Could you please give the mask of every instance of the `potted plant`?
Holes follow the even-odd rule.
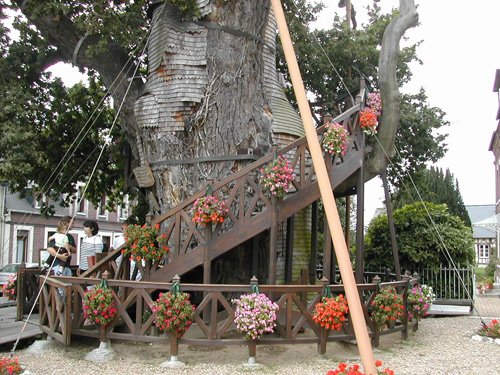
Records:
[[[228,215],[229,210],[225,202],[219,198],[215,196],[211,195],[206,196],[202,197],[195,200],[191,213],[193,216],[192,221],[197,224],[205,226],[224,222]]]
[[[417,286],[419,285],[413,287],[409,290],[407,302],[408,306],[408,320],[411,321],[414,319],[419,320],[424,317],[428,315],[428,311],[430,308],[434,299],[433,288],[429,286],[425,285]]]
[[[324,297],[321,302],[316,304],[312,319],[321,327],[327,330],[340,330],[344,322],[345,322],[348,311],[348,306],[347,301],[341,293],[339,295],[331,297]]]
[[[92,323],[97,324],[103,327],[107,327],[113,320],[118,312],[114,300],[113,291],[109,288],[103,279],[100,284],[84,293],[83,302],[83,311],[85,319],[87,319]]]
[[[283,198],[288,191],[289,186],[295,176],[290,162],[280,154],[273,162],[269,163],[266,167],[261,169],[261,174],[260,182],[263,186],[263,190],[280,199]]]
[[[155,302],[151,303],[150,307],[153,313],[156,314],[155,321],[155,326],[163,332],[168,332],[177,339],[182,337],[189,328],[193,322],[195,308],[191,303],[189,299],[190,295],[188,293],[170,292],[161,293]]]
[[[250,340],[256,340],[266,333],[272,333],[276,324],[276,314],[279,308],[277,304],[273,302],[263,293],[251,293],[242,295],[239,299],[233,299],[232,301],[235,305],[235,316],[234,321],[236,325],[236,329],[244,335],[245,339]]]
[[[14,273],[8,277],[7,282],[3,287],[3,288],[2,292],[4,297],[7,297],[7,299],[12,301],[16,300],[17,292],[17,274]]]
[[[325,152],[329,153],[331,155],[345,155],[347,151],[349,143],[349,135],[347,131],[341,124],[337,123],[328,123],[326,126],[326,130],[323,135],[322,145]]]
[[[380,290],[373,299],[370,304],[371,308],[372,308],[371,315],[377,329],[381,331],[386,324],[393,325],[397,320],[402,318],[404,314],[404,308],[402,296],[397,293],[396,289],[392,286],[387,286],[380,289]]]
[[[159,234],[160,227],[158,223],[154,226],[145,225],[129,225],[125,231],[125,247],[122,251],[123,256],[129,256],[131,260],[138,262],[143,260],[156,262],[160,260],[169,251],[169,247],[163,244],[166,240],[166,234]]]

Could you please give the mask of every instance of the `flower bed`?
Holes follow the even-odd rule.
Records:
[[[10,358],[6,357],[2,357],[1,359],[0,357],[0,375],[17,375],[21,374],[24,370],[23,369],[19,363],[19,361],[18,357],[14,357]]]
[[[366,375],[361,369],[360,365],[356,364],[350,366],[345,363],[340,363],[336,369],[328,371],[326,375]],[[384,364],[379,360],[375,361],[375,365],[377,369],[377,375],[383,374],[388,375],[395,375],[394,371],[388,368],[383,369],[379,368]]]
[[[493,339],[500,339],[500,321],[496,319],[493,319],[490,323],[483,326],[478,330],[478,335],[489,337]]]
[[[238,331],[244,334],[245,339],[251,340],[255,340],[259,338],[265,333],[272,333],[276,324],[278,305],[270,300],[264,293],[251,293],[242,295],[239,299],[233,299],[232,301],[235,305],[235,317],[234,321]]]
[[[145,225],[129,225],[125,232],[125,247],[122,251],[123,256],[129,256],[131,260],[138,261],[144,260],[153,261],[159,261],[169,250],[168,246],[162,244],[166,241],[166,234],[159,235],[159,231],[160,227],[159,224],[152,226]]]
[[[166,293],[161,293],[156,301],[150,304],[150,307],[153,313],[156,313],[155,326],[164,332],[168,332],[180,339],[189,328],[193,322],[195,308],[191,303],[189,299],[190,295],[187,293],[179,293],[168,292]]]

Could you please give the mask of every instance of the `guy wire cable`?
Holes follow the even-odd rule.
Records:
[[[17,346],[33,312],[37,302],[47,281],[47,277],[45,277],[42,283],[39,288],[35,301],[15,342],[11,351],[12,354],[16,350]],[[87,189],[88,183],[93,177],[102,156],[105,148],[110,142],[110,140],[107,140],[101,149],[101,151],[90,175],[81,196],[79,204],[83,198]],[[128,93],[134,80],[130,80],[125,93],[123,97],[114,119],[110,129],[110,133],[111,133],[116,123]],[[149,40],[151,36],[151,31],[154,25],[152,24],[148,33],[148,37],[143,50],[141,56],[144,55],[146,49],[148,45]],[[133,77],[136,75],[140,65],[142,65],[139,62],[136,66]]]
[[[35,195],[35,200],[36,200],[47,191],[51,189],[53,183],[55,183],[55,176],[51,183],[51,180],[53,176],[65,167],[70,157],[74,154],[85,137],[90,131],[102,112],[98,113],[91,123],[90,122],[94,115],[101,107],[108,96],[112,96],[116,89],[115,83],[117,82],[118,78],[124,71],[126,66],[133,60],[134,54],[131,54],[126,62],[110,86],[105,92],[102,98],[96,107],[92,112],[84,125],[69,147],[65,154],[61,159],[48,178],[46,182],[39,191]],[[87,156],[84,162],[75,170],[73,174],[69,179],[69,182],[73,178],[97,149],[99,145],[96,146]],[[23,217],[15,224],[21,225],[25,225],[35,212],[28,213],[24,213]],[[139,48],[145,40],[149,39],[144,38],[134,51],[139,52]],[[4,247],[8,245],[9,239],[5,239]],[[123,82],[126,77],[122,77],[119,83]],[[127,69],[127,74],[132,67],[132,64]],[[81,134],[86,130],[85,135]],[[78,141],[78,145],[74,146],[77,141]]]
[[[441,245],[439,248],[443,253],[445,257],[451,264],[462,286],[466,292],[468,300],[472,303],[472,308],[477,314],[483,326],[487,326],[483,319],[481,315],[475,306],[474,302],[466,285],[463,279],[458,271],[458,268],[455,263],[449,252],[445,243],[437,227],[428,210],[427,206],[422,198],[420,193],[410,174],[408,174],[408,178],[409,178],[418,197],[424,208],[434,230]],[[394,165],[391,159],[386,150],[382,145],[379,140],[375,134],[375,138],[383,151],[388,160],[391,165]],[[395,151],[400,155],[401,155],[398,149],[394,146]],[[403,183],[403,184],[407,190],[409,188]],[[403,176],[399,175],[400,179]]]
[[[316,43],[317,44],[336,74],[339,79],[341,84],[344,88],[350,97],[354,104],[355,100],[351,94],[350,91],[346,85],[344,80],[343,78],[338,71],[326,52],[323,48],[316,34],[316,31],[310,31]],[[303,20],[304,18],[303,14],[300,9],[296,6],[294,1],[291,1],[291,2],[295,8],[297,14],[298,13]]]

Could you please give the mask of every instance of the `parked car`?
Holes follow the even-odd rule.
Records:
[[[0,294],[2,294],[3,286],[8,283],[7,282],[9,276],[13,274],[17,273],[18,270],[20,266],[20,263],[13,263],[7,265],[0,269]],[[39,267],[38,263],[26,263],[26,268],[35,268]]]

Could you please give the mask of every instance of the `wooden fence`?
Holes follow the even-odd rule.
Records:
[[[46,334],[67,345],[71,343],[72,335],[100,338],[101,342],[110,339],[149,342],[170,342],[172,352],[177,352],[179,344],[202,345],[241,345],[250,344],[235,330],[234,310],[230,300],[250,291],[250,285],[181,284],[182,291],[190,293],[192,299],[197,301],[194,322],[183,338],[177,340],[159,332],[154,325],[155,314],[150,310],[149,306],[160,291],[171,290],[172,283],[166,283],[117,280],[108,280],[109,287],[113,289],[115,302],[118,312],[117,316],[106,330],[87,324],[82,313],[82,298],[88,287],[99,283],[100,279],[56,277],[40,276],[40,283],[42,290],[40,305],[40,328]],[[259,291],[271,297],[279,306],[278,322],[274,334],[268,334],[256,341],[257,345],[276,345],[306,343],[317,343],[319,354],[325,354],[327,342],[352,340],[356,339],[349,317],[340,331],[324,332],[312,319],[315,304],[320,301],[328,281],[324,278],[319,285],[259,285]],[[380,283],[380,279],[376,278],[370,283],[357,285],[362,299],[362,307],[373,345],[377,346],[381,335],[400,332],[403,338],[407,337],[409,328],[417,329],[416,323],[408,323],[406,316],[397,324],[385,327],[379,332],[370,316],[371,309],[370,303],[382,286],[393,285],[402,296],[406,307],[408,288],[418,283],[418,279],[406,276],[404,280],[398,282]],[[344,293],[343,285],[329,285],[332,294]],[[64,299],[60,298],[62,292]]]

